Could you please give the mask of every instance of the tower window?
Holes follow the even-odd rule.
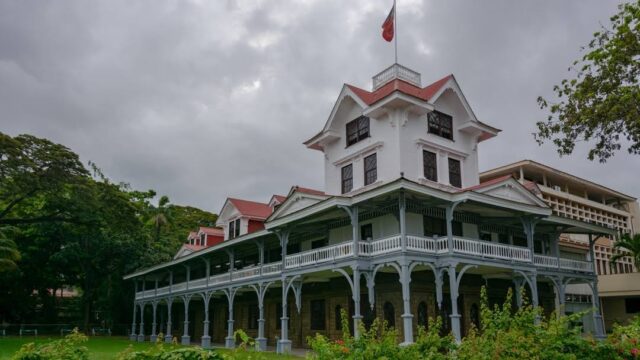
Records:
[[[448,159],[449,171],[449,183],[453,186],[458,188],[462,188],[461,177],[461,172],[460,161],[455,159],[450,158]]]
[[[341,168],[341,182],[342,194],[350,192],[353,188],[353,166],[354,165],[350,164]]]
[[[424,150],[423,153],[423,159],[424,177],[428,180],[432,181],[437,182],[437,155],[432,152]]]
[[[441,137],[451,140],[453,140],[452,121],[452,117],[449,115],[437,111],[433,111],[428,114],[428,132]]]
[[[364,158],[364,182],[365,186],[374,183],[377,179],[377,158],[375,153]]]
[[[346,126],[347,146],[354,144],[370,136],[369,127],[369,117],[364,116],[360,116],[360,117],[347,123]]]

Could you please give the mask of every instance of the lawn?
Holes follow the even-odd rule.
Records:
[[[116,355],[124,350],[129,346],[133,346],[134,350],[145,350],[155,345],[148,342],[143,343],[131,342],[128,339],[120,337],[90,337],[88,342],[84,345],[88,348],[91,360],[101,360],[114,359]],[[8,360],[24,343],[34,342],[39,343],[51,340],[59,339],[59,337],[48,338],[39,336],[36,340],[32,337],[17,338],[19,337],[0,337],[0,360]],[[301,359],[300,357],[292,356],[284,356],[269,352],[261,353],[266,360],[276,359],[281,360]],[[250,352],[239,353],[237,359],[250,358],[255,358],[255,355]],[[229,353],[231,350],[223,349],[218,349],[223,353]]]

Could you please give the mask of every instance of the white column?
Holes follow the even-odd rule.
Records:
[[[458,306],[457,302],[458,294],[458,286],[456,274],[456,268],[454,265],[450,265],[448,269],[449,277],[450,290],[451,310],[451,316],[450,314],[452,332],[457,343],[461,343],[461,327],[460,320],[461,316],[458,312]]]
[[[143,342],[145,337],[144,334],[144,309],[146,304],[143,301],[140,305],[140,320],[139,333],[137,339],[138,342]]]
[[[130,341],[134,341],[137,339],[136,330],[136,325],[137,311],[138,305],[134,300],[133,313],[133,317],[131,330],[130,335],[129,337]],[[137,284],[136,286],[136,292],[137,290]]]
[[[190,299],[192,295],[185,295],[184,297],[183,295],[184,309],[184,325],[183,334],[181,340],[181,344],[184,345],[190,345],[190,336],[188,330],[189,322],[188,315],[189,305]]]
[[[265,326],[264,311],[264,296],[269,285],[269,284],[266,285],[260,284],[259,287],[255,288],[257,292],[258,298],[259,317],[258,322],[258,335],[256,339],[256,343],[258,351],[265,351],[267,347],[267,340],[265,337],[265,331],[264,324]]]
[[[413,343],[413,321],[412,323],[413,315],[411,314],[410,291],[410,280],[411,282],[409,266],[406,262],[401,265],[401,269],[400,280],[402,286],[403,308],[404,312],[402,315],[403,321],[404,337],[404,341],[401,345],[409,345]]]
[[[282,306],[281,329],[281,337],[279,341],[277,352],[280,353],[291,353],[292,343],[288,338],[288,320],[289,320],[287,312],[287,283],[285,278],[283,276],[282,281]]]
[[[172,319],[171,321],[172,312],[171,314],[173,298],[168,298],[166,302],[167,304],[167,322],[166,326],[165,343],[169,344],[172,343]]]
[[[354,267],[353,270],[352,298],[354,303],[354,314],[352,318],[354,326],[354,338],[358,339],[360,335],[359,330],[359,326],[361,322],[363,317],[361,314],[361,302],[360,279],[360,270],[356,267]]]
[[[229,318],[227,322],[228,331],[227,332],[227,336],[225,339],[225,348],[235,348],[234,325],[234,321],[233,316],[235,289],[228,289],[225,291],[228,299],[228,309],[229,311],[228,316]]]
[[[203,331],[203,335],[201,338],[201,347],[207,349],[211,347],[211,341],[209,325],[210,325],[209,316],[209,310],[210,294],[203,293],[201,296],[203,300],[204,304],[204,310]]]
[[[400,224],[401,246],[401,251],[406,252],[407,243],[406,234],[406,202],[405,198],[404,193],[401,193],[399,199],[399,217],[398,219]]]
[[[152,303],[152,331],[150,337],[150,342],[155,343],[157,339],[157,332],[156,334],[157,328],[157,321],[156,323],[157,317],[157,313],[156,315],[158,302],[159,301],[155,300]]]

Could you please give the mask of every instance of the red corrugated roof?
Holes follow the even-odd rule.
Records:
[[[302,187],[296,185],[296,186],[293,187],[294,190],[300,192],[312,195],[325,195],[325,192],[318,190]]]
[[[194,251],[197,251],[205,248],[205,247],[200,245],[184,244],[183,247]]]
[[[243,215],[248,217],[252,217],[261,219],[265,219],[272,213],[272,209],[268,204],[251,201],[232,198],[228,198],[228,201],[232,203],[237,210]]]
[[[422,100],[425,101],[429,101],[453,75],[451,74],[423,88],[414,85],[404,81],[397,79],[389,82],[378,89],[372,92],[347,84],[345,85],[352,91],[364,102],[368,105],[371,105],[386,97],[395,91],[397,91]]]
[[[220,228],[204,227],[200,227],[198,232],[202,232],[208,235],[215,236],[224,236],[224,230]]]
[[[273,195],[273,197],[277,202],[282,203],[286,200],[286,196],[278,195]]]
[[[471,190],[475,190],[489,186],[499,183],[513,177],[509,173],[508,175],[504,175],[487,181],[474,186],[468,187],[460,190],[459,192],[467,191]]]

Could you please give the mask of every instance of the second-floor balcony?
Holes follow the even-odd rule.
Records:
[[[136,294],[136,300],[172,294],[178,294],[190,291],[243,282],[254,278],[263,277],[278,278],[284,272],[304,271],[318,266],[356,259],[372,260],[404,251],[400,235],[394,235],[377,240],[353,242],[348,241],[287,255],[284,262],[280,261],[247,267],[205,277],[176,283],[150,290],[141,291]],[[430,256],[434,259],[447,256],[463,256],[486,262],[488,266],[498,263],[525,266],[529,265],[539,270],[553,270],[593,274],[593,262],[532,253],[530,248],[457,236],[452,237],[451,246],[447,237],[430,237],[406,235],[406,251]]]

